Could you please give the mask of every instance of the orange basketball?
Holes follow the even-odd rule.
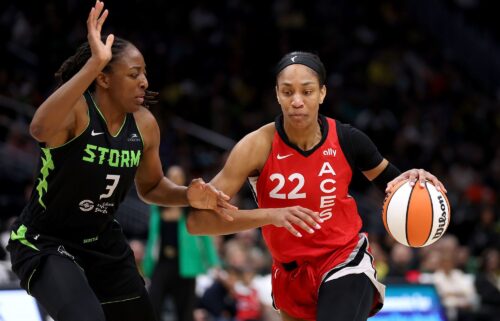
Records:
[[[393,189],[386,197],[383,204],[382,217],[385,228],[392,237],[401,244],[412,247],[423,247],[431,244],[437,241],[445,232],[448,227],[450,220],[450,206],[447,198],[445,194],[437,190],[432,183],[426,182],[423,188],[418,182],[412,187],[407,180],[396,185]]]

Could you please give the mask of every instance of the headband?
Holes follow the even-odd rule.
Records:
[[[278,75],[282,70],[290,65],[295,64],[299,64],[304,65],[315,71],[318,75],[320,82],[320,84],[324,84],[326,79],[325,69],[322,62],[314,56],[310,56],[312,55],[307,53],[295,52],[297,53],[292,53],[287,55],[281,59],[276,68],[276,75]]]

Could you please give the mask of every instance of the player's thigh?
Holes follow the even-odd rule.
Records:
[[[68,258],[56,255],[49,255],[44,260],[36,274],[31,287],[31,293],[41,304],[53,318],[59,321],[64,321],[68,320],[75,321],[104,321],[105,317],[100,303],[89,285],[84,273],[77,264]]]
[[[369,278],[364,274],[351,274],[323,283],[320,288],[318,300],[317,313],[317,321],[331,321],[333,316],[335,321],[366,321],[369,315],[372,306],[375,293],[375,289]]]

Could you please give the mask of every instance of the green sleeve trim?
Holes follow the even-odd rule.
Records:
[[[25,225],[21,225],[18,229],[17,232],[12,231],[10,236],[11,240],[16,241],[16,240],[29,247],[35,250],[39,251],[39,249],[25,238],[25,234],[27,230],[27,228]]]
[[[48,185],[47,178],[49,175],[49,170],[54,170],[55,167],[53,162],[51,153],[49,148],[41,148],[43,155],[41,157],[42,163],[42,167],[40,171],[41,175],[41,178],[38,178],[38,183],[36,189],[38,193],[38,200],[41,206],[46,209],[46,206],[43,201],[43,196],[47,193],[48,189]]]

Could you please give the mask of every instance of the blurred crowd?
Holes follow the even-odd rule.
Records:
[[[163,134],[160,151],[165,170],[174,164],[183,169],[188,179],[200,176],[208,180],[220,169],[228,151],[199,140],[175,124],[179,117],[235,140],[270,121],[281,111],[275,99],[273,66],[284,53],[293,50],[309,50],[319,54],[328,70],[327,97],[319,112],[355,126],[370,136],[384,156],[403,170],[414,167],[428,169],[446,185],[453,216],[447,234],[434,245],[421,249],[411,249],[395,243],[385,231],[379,216],[383,195],[360,175],[354,175],[351,193],[357,200],[377,263],[378,276],[385,282],[431,282],[435,284],[451,320],[492,320],[500,315],[500,205],[500,97],[470,77],[430,34],[426,34],[413,19],[404,1],[369,1],[319,0],[310,2],[289,0],[257,1],[244,0],[208,1],[109,1],[105,2],[110,11],[106,30],[131,41],[141,49],[146,59],[150,88],[160,92],[160,103],[150,108],[157,118]],[[0,228],[6,232],[12,219],[19,214],[31,189],[39,150],[26,129],[32,112],[54,88],[53,73],[86,37],[85,21],[91,3],[86,1],[7,1],[0,2],[0,98]],[[271,307],[269,273],[270,261],[258,229],[214,239],[217,259],[191,278],[196,278],[194,313],[187,317],[176,313],[176,299],[167,299],[162,320],[190,321],[190,317],[200,320],[273,320],[277,317]],[[139,201],[133,189],[118,216],[128,234],[140,265],[155,247],[149,244],[151,209]],[[181,245],[170,237],[170,241],[156,246],[156,259],[165,255],[177,263],[179,256],[160,247]],[[255,207],[251,194],[245,188],[234,201],[241,208]],[[467,3],[483,3],[478,1],[445,1],[451,10],[467,11]],[[0,274],[3,282],[12,282],[13,276],[8,273],[7,253],[1,253],[6,267]],[[32,106],[32,110],[10,107],[12,101]],[[488,22],[479,15],[480,28],[488,32]],[[1,239],[3,246],[8,236],[5,232]]]
[[[500,40],[500,30],[496,21],[496,17],[495,13],[500,9],[500,3],[495,1],[479,0],[447,0],[443,2],[454,12],[458,12],[462,14],[468,24],[477,28],[489,36],[496,38],[497,41]]]

